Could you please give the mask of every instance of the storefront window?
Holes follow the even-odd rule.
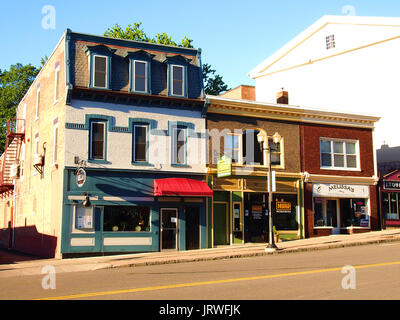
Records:
[[[121,232],[127,232],[132,231],[141,232],[150,231],[150,207],[122,206],[104,206],[104,231]]]
[[[327,199],[315,197],[314,200],[314,227],[337,227],[337,207],[336,200]]]
[[[297,214],[296,210],[297,204],[297,195],[281,195],[277,194],[279,195],[274,195],[273,199],[274,199],[273,205],[274,221],[274,225],[277,230],[298,230]]]
[[[340,215],[341,227],[349,227],[353,226],[362,227],[369,227],[369,219],[368,212],[365,199],[340,199]]]
[[[93,230],[93,207],[76,206],[75,211],[75,229]]]
[[[382,202],[382,206],[383,212],[385,219],[390,220],[395,219],[399,219],[400,198],[397,193],[383,193],[382,196],[383,200]]]

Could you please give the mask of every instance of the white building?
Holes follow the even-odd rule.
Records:
[[[384,142],[390,146],[400,146],[400,136],[398,132],[398,117],[400,113],[400,94],[399,87],[400,61],[400,18],[341,16],[324,16],[248,73],[250,77],[256,80],[256,101],[275,102],[277,93],[283,89],[289,93],[289,104],[317,108],[380,116],[381,120],[376,124],[375,135],[375,148],[379,148]]]

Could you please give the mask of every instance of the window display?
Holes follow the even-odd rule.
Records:
[[[104,224],[103,229],[104,231],[121,232],[133,232],[131,231],[140,232],[150,232],[150,207],[134,206],[104,206]]]

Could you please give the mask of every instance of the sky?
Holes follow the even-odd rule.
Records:
[[[102,35],[109,28],[119,23],[124,29],[130,23],[141,22],[146,35],[153,37],[158,33],[167,33],[175,42],[179,42],[185,36],[193,40],[193,46],[202,49],[202,63],[209,63],[231,89],[242,84],[252,85],[256,83],[247,76],[251,70],[324,15],[343,15],[400,17],[400,0],[324,0],[282,0],[278,1],[262,0],[203,0],[199,1],[157,0],[148,1],[124,0],[0,0],[1,17],[0,22],[0,69],[8,69],[11,65],[19,63],[39,66],[41,58],[50,55],[67,27],[76,32]]]

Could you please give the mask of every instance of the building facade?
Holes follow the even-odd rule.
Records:
[[[206,226],[207,220],[206,197],[212,194],[205,181],[205,120],[202,115],[204,104],[200,49],[174,47],[82,34],[67,30],[53,54],[26,95],[26,115],[19,108],[17,118],[25,120],[25,156],[20,157],[32,174],[28,179],[14,179],[14,198],[5,199],[13,208],[12,247],[28,253],[31,246],[20,237],[19,227],[27,233],[27,239],[33,239],[27,230],[31,223],[37,228],[38,245],[42,255],[59,257],[82,253],[127,252],[194,249],[207,247]],[[47,71],[60,84],[57,88],[43,79]],[[36,156],[41,159],[34,167],[28,158]],[[39,101],[40,107],[29,101],[30,97]],[[56,91],[59,95],[56,105],[52,100]],[[23,202],[19,190],[26,190]],[[32,211],[38,220],[31,220]],[[50,235],[51,241],[44,240]],[[40,223],[44,228],[39,230]]]
[[[276,93],[283,88],[290,93],[289,104],[303,106],[309,108],[320,108],[340,112],[350,112],[362,114],[382,115],[381,120],[376,124],[375,139],[375,149],[386,142],[390,147],[400,146],[400,138],[397,132],[397,118],[390,115],[397,113],[398,90],[396,77],[400,70],[397,57],[400,49],[400,39],[399,35],[400,23],[400,18],[349,16],[333,16],[329,15],[322,17],[250,71],[249,76],[256,81],[256,101],[274,102]]]

